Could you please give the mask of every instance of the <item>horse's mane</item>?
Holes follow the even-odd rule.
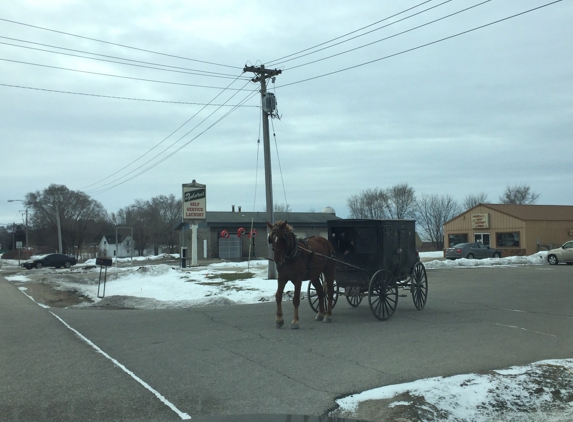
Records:
[[[279,220],[275,222],[274,227],[278,227],[284,224],[285,222],[281,220]],[[289,224],[287,222],[285,229],[287,231],[293,232],[293,227]]]

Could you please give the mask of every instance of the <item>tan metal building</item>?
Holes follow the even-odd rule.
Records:
[[[482,204],[481,204],[468,210],[444,224],[444,240],[446,248],[462,242],[480,242],[503,250],[502,256],[530,255],[542,250],[547,250],[561,245],[565,242],[573,239],[573,206],[545,205]]]

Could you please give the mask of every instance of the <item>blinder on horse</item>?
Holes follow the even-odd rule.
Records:
[[[296,257],[299,249],[299,241],[289,225],[285,222],[284,226],[274,226],[268,237],[268,243],[273,245],[272,249],[275,254],[275,261],[278,265],[282,265],[286,262]],[[274,246],[277,246],[280,258],[277,260],[277,251]],[[282,231],[282,235],[279,235],[279,231]]]

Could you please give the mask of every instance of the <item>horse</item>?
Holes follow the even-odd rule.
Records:
[[[319,298],[319,308],[315,320],[327,323],[332,322],[332,315],[334,288],[335,261],[328,259],[334,255],[334,248],[328,240],[320,236],[315,236],[302,240],[297,239],[291,226],[285,221],[279,220],[273,225],[267,221],[267,225],[270,230],[268,241],[272,246],[274,258],[278,273],[278,285],[275,297],[277,306],[276,317],[276,328],[281,328],[284,324],[282,308],[282,297],[286,283],[290,280],[295,286],[293,301],[294,309],[294,315],[291,325],[291,329],[299,329],[299,323],[298,306],[299,308],[302,281],[309,280],[315,288]],[[324,298],[325,293],[320,278],[322,273],[326,282],[328,291],[328,305],[325,311]]]

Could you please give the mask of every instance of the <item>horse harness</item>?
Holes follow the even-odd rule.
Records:
[[[294,241],[294,245],[293,249],[289,252],[285,254],[285,263],[296,258],[300,250],[304,251],[309,253],[308,257],[305,261],[306,269],[306,276],[308,276],[311,269],[310,265],[315,253],[309,245],[308,241],[312,236],[308,238],[302,239],[298,239],[296,235],[291,231],[286,234],[291,234]],[[302,243],[303,246],[300,246],[299,243]],[[271,243],[270,238],[268,243]],[[273,250],[274,252],[274,245]]]

